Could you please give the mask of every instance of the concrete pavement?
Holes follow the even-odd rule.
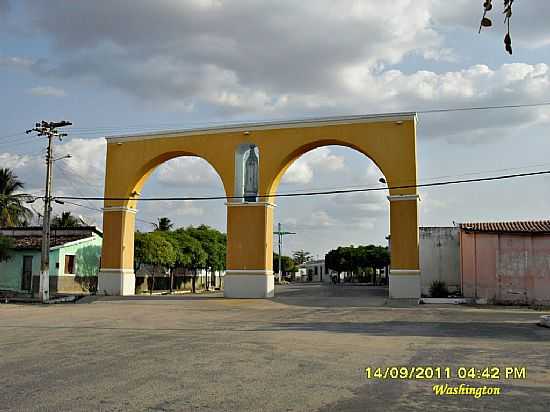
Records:
[[[479,308],[456,306],[447,307],[387,301],[384,289],[352,286],[293,285],[278,287],[276,298],[269,300],[227,300],[218,295],[89,298],[78,304],[50,305],[0,305],[0,410],[57,410],[238,411],[363,411],[434,410],[547,411],[550,404],[550,329],[535,326],[542,313],[527,309]],[[477,367],[526,367],[527,379],[487,381],[481,380],[368,380],[362,370],[369,366],[403,366]],[[476,399],[470,395],[436,397],[431,389],[434,383],[489,385],[501,387],[503,394]]]

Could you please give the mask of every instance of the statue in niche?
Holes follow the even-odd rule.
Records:
[[[258,186],[258,158],[255,152],[255,145],[250,145],[247,159],[245,164],[244,179],[244,198],[245,202],[257,202]]]

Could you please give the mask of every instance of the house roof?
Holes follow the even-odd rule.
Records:
[[[18,227],[16,228],[0,228],[0,235],[11,238],[13,242],[13,249],[18,250],[40,250],[42,239],[42,227]],[[102,237],[102,232],[97,228],[93,226],[84,226],[86,227],[66,228],[51,228],[50,245],[51,248],[63,245],[72,242],[92,237],[94,234]]]
[[[518,233],[550,233],[550,220],[540,220],[538,221],[522,221],[500,222],[488,222],[464,223],[458,224],[460,228],[466,231],[481,232],[487,232]]]

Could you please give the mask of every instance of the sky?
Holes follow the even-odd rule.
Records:
[[[491,16],[494,27],[477,34],[482,8],[480,0],[396,0],[391,2],[342,0],[266,1],[236,0],[72,0],[0,0],[0,167],[11,167],[24,183],[26,193],[43,194],[46,139],[23,134],[39,120],[72,120],[69,136],[54,145],[57,158],[69,153],[73,157],[54,162],[54,193],[58,195],[99,196],[103,195],[106,136],[238,122],[305,118],[319,116],[380,113],[466,107],[550,102],[550,3],[546,0],[515,1],[511,27],[514,55],[504,52],[501,2],[496,2]],[[550,169],[550,106],[534,108],[419,114],[417,129],[418,174],[420,183]],[[276,221],[297,235],[285,237],[284,252],[303,249],[319,257],[338,245],[384,244],[389,231],[389,205],[384,191],[333,196],[277,199]],[[549,219],[550,177],[540,176],[493,182],[420,189],[420,225],[425,226],[452,226],[454,222]],[[311,151],[297,160],[286,173],[278,192],[292,192],[331,188],[377,187],[382,173],[371,160],[350,148],[328,146]],[[221,180],[205,160],[182,156],[158,167],[145,185],[141,196],[191,196],[223,194]],[[226,213],[223,201],[139,203],[137,229],[151,230],[158,217],[167,216],[179,227],[204,223],[225,231]],[[83,206],[55,204],[54,213],[68,210],[92,224],[102,226],[101,201],[78,201]],[[41,212],[39,200],[32,207]]]

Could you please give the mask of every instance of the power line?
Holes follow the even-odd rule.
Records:
[[[89,206],[69,201],[64,200],[63,203],[69,204],[75,206],[84,208],[93,211],[97,211],[103,213],[103,209]],[[144,223],[153,225],[157,225],[154,223],[143,219],[137,218],[134,220]]]
[[[231,121],[189,121],[184,124],[180,123],[156,123],[128,125],[112,125],[98,126],[87,128],[76,128],[72,131],[80,135],[124,132],[139,131],[145,129],[154,129],[162,126],[175,127],[189,125],[211,126],[218,125],[225,125],[229,126],[236,125],[244,125],[252,123],[291,121],[293,119],[278,118],[280,119],[265,120],[251,119]],[[454,112],[489,110],[495,110],[512,109],[541,107],[550,106],[550,102],[539,102],[533,103],[507,105],[501,105],[461,107],[439,108],[420,110],[412,110],[403,112],[413,112],[419,114],[430,114]],[[317,116],[309,115],[302,118],[301,120],[315,120],[320,118]]]
[[[386,190],[393,190],[443,186],[459,184],[494,181],[524,177],[533,176],[546,175],[550,174],[550,170],[513,174],[471,179],[454,180],[439,182],[427,183],[411,185],[389,186],[370,188],[350,189],[346,189],[323,191],[317,191],[297,193],[289,193],[262,195],[256,196],[261,199],[288,197],[313,196],[366,192]],[[193,197],[160,197],[156,198],[102,197],[87,197],[61,196],[55,198],[61,200],[95,200],[118,201],[195,201],[218,200],[242,200],[245,196],[215,196]]]
[[[550,102],[542,102],[540,103],[521,104],[511,105],[482,106],[465,107],[461,108],[430,109],[426,110],[416,111],[416,113],[423,114],[427,114],[449,112],[474,111],[483,110],[494,110],[507,109],[524,108],[537,107],[550,106]]]

